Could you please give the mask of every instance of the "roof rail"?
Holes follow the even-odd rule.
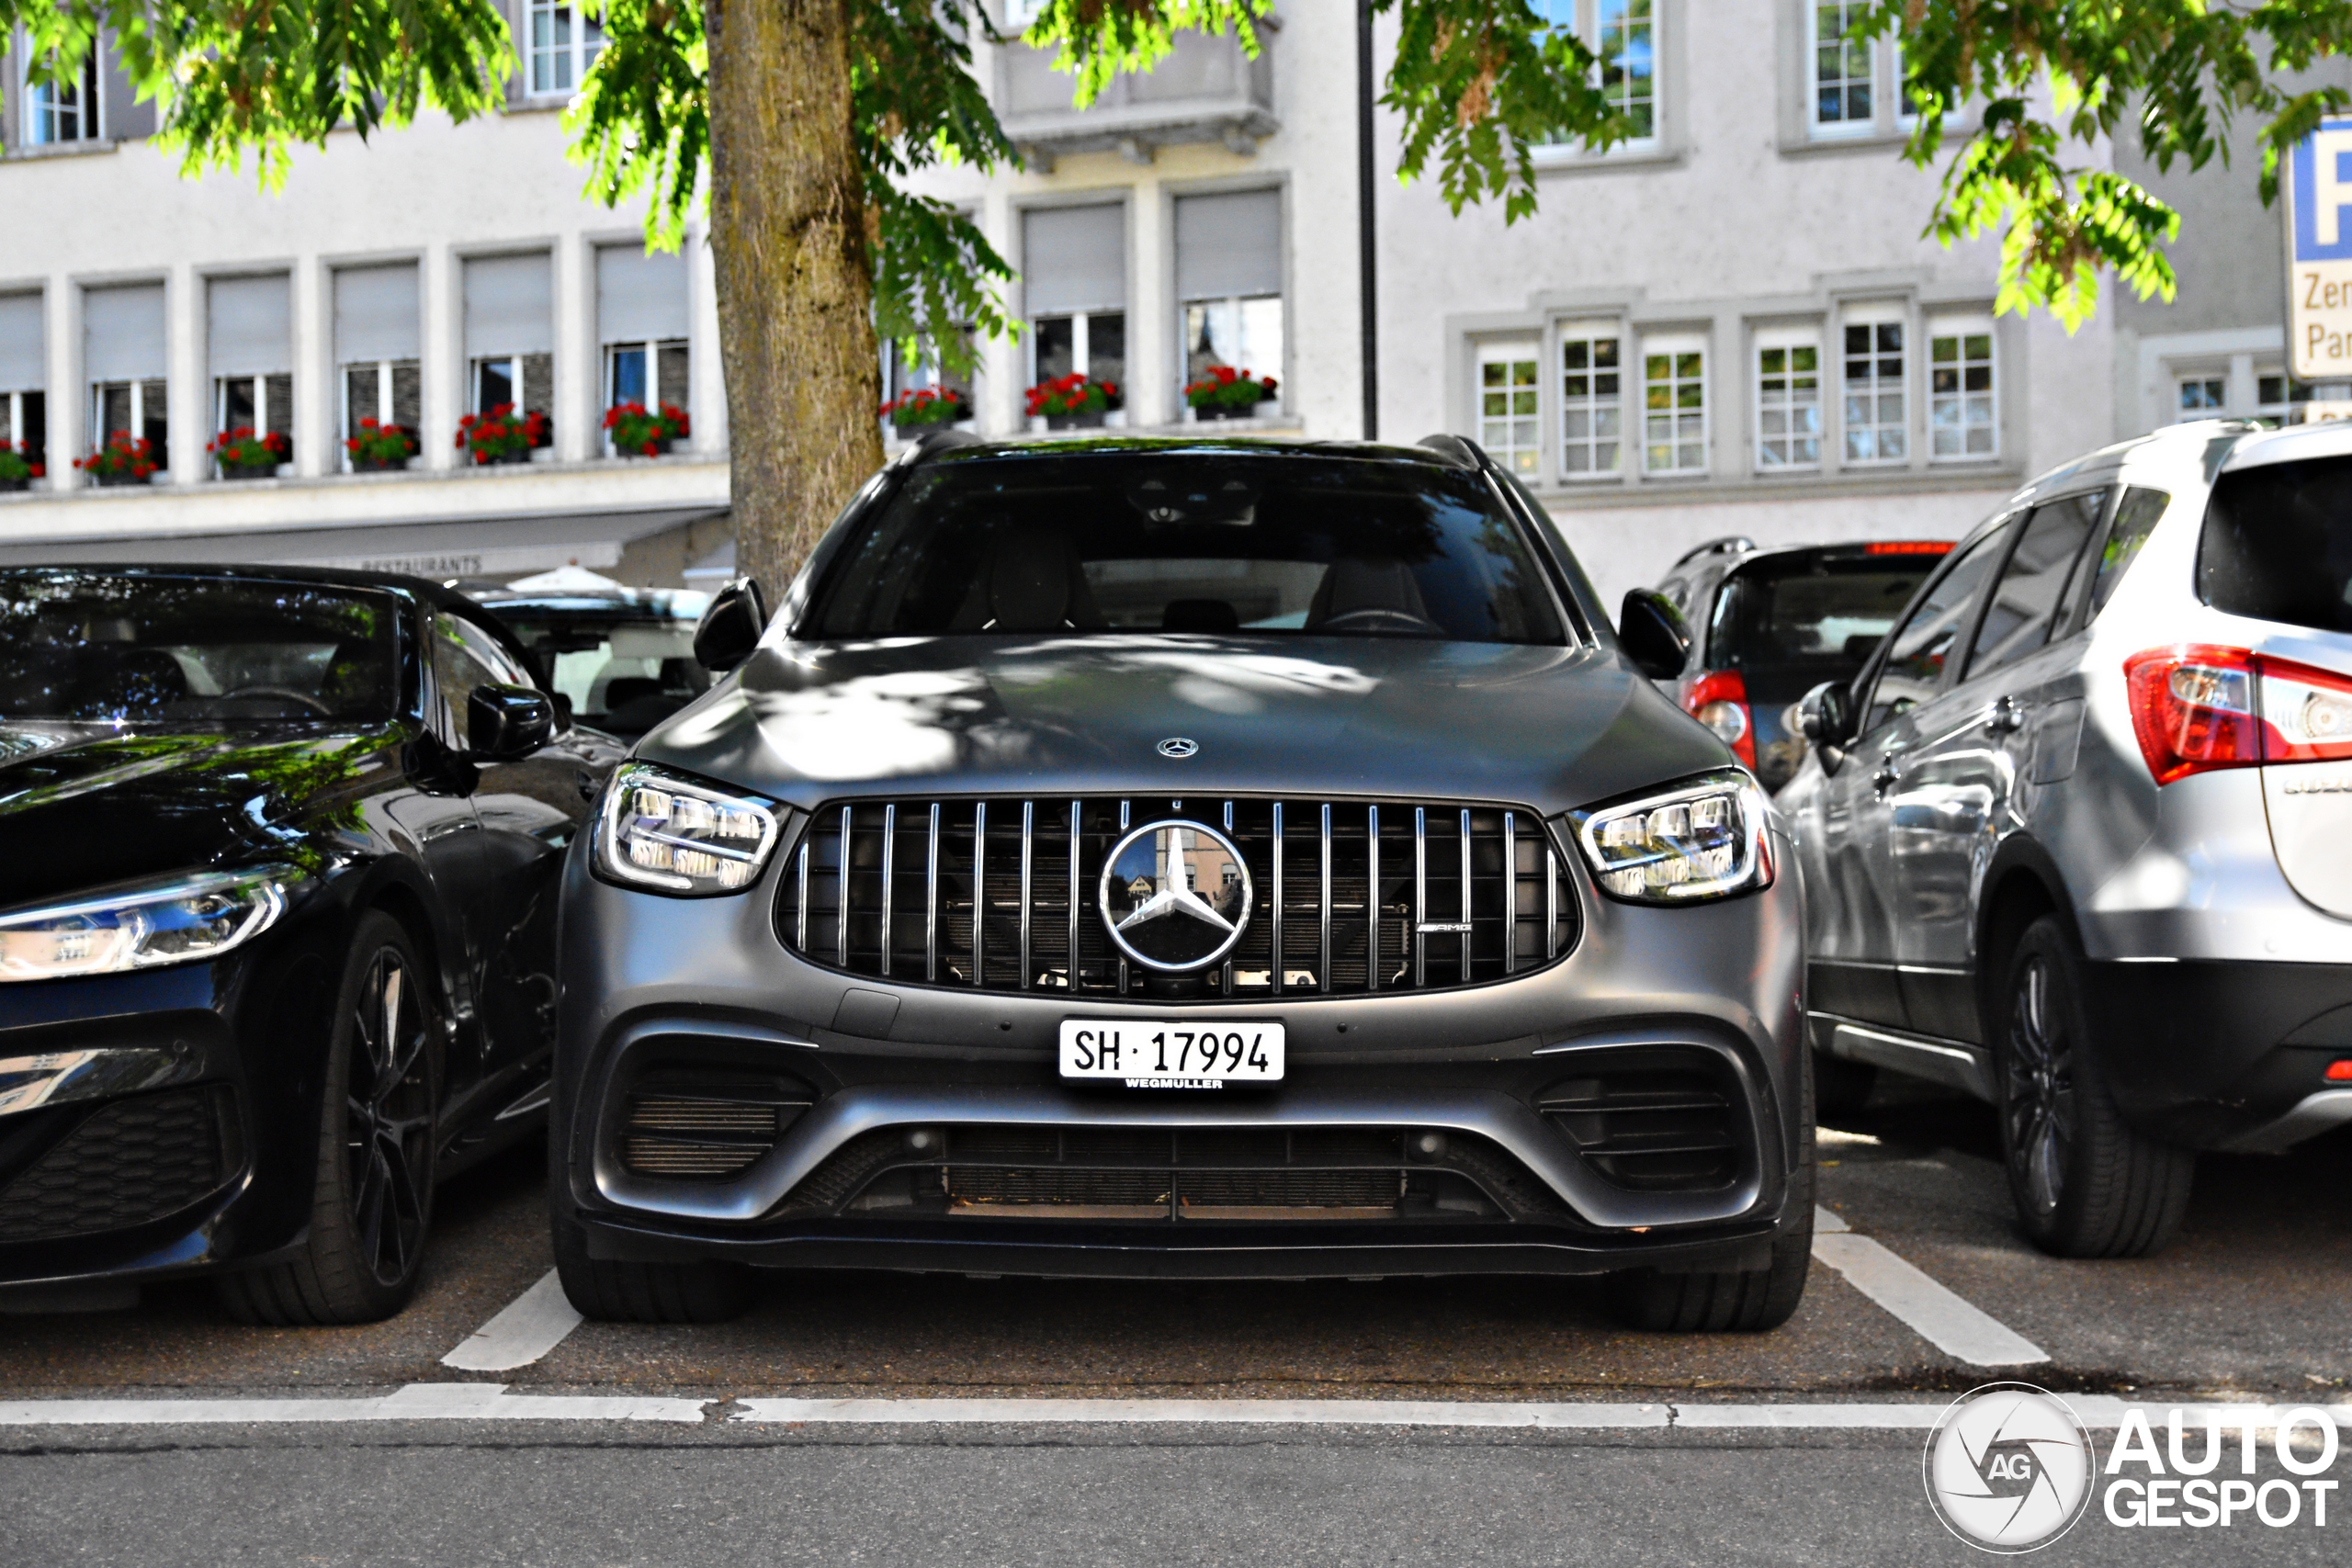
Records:
[[[1426,436],[1415,443],[1417,446],[1432,451],[1456,466],[1476,470],[1482,467],[1483,453],[1473,442],[1457,434],[1442,433]]]
[[[892,462],[911,467],[928,460],[945,448],[984,445],[983,438],[972,433],[947,428],[927,431],[907,445]]]
[[[1687,551],[1674,561],[1673,568],[1679,568],[1702,556],[1738,553],[1758,548],[1756,541],[1746,536],[1726,536],[1705,542]]]

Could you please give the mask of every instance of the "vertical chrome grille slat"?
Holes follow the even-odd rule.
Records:
[[[840,814],[840,833],[836,863],[836,961],[842,967],[848,967],[850,909],[850,868],[852,857],[853,807],[845,805]]]
[[[930,804],[926,859],[925,981],[936,982],[938,963],[938,931],[942,809],[939,802]]]
[[[893,921],[893,885],[895,867],[896,804],[885,805],[884,831],[882,852],[882,887],[880,906],[880,974],[887,978],[892,972]]]
[[[1065,795],[1044,798],[828,801],[798,844],[775,906],[775,928],[786,946],[805,958],[898,984],[942,983],[1004,993],[1057,987],[1072,997],[1163,997],[1178,1000],[1353,995],[1457,987],[1528,975],[1575,948],[1579,908],[1563,884],[1565,860],[1541,815],[1521,808],[1444,801],[1251,798],[1179,800]],[[1090,931],[1090,878],[1101,879],[1107,847],[1140,820],[1186,819],[1220,826],[1253,867],[1260,885],[1241,945],[1179,987],[1125,962],[1102,931]],[[999,819],[997,869],[990,869],[989,807],[1021,808],[1018,869],[1001,863],[1013,825]],[[1383,845],[1384,816],[1412,812],[1410,889],[1395,845]],[[1290,818],[1295,808],[1315,814],[1299,836],[1317,858],[1312,870],[1293,864]],[[949,865],[964,831],[972,833],[968,865]],[[1342,913],[1342,900],[1363,898],[1362,927]],[[1441,944],[1433,976],[1429,945],[1458,939],[1453,963]],[[1455,835],[1451,855],[1431,865],[1445,829]],[[969,939],[955,928],[968,889]],[[1065,859],[1051,840],[1056,830],[1068,832]],[[919,940],[910,900],[922,903]],[[919,893],[910,855],[922,856]],[[1459,876],[1459,902],[1443,884]],[[1393,952],[1385,927],[1400,926]],[[821,904],[829,874],[834,903]],[[1350,838],[1363,833],[1360,862]],[[1521,935],[1540,919],[1541,936]]]
[[[1022,817],[1020,870],[1019,954],[1021,967],[1019,988],[1025,991],[1032,987],[1031,960],[1034,854],[1035,801],[1023,801]]]

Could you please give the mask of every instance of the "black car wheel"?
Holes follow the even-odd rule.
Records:
[[[2104,1066],[2082,1002],[2079,963],[2070,938],[2057,919],[2046,916],[2026,930],[2010,959],[1996,1054],[2001,1139],[2012,1194],[2025,1231],[2038,1247],[2059,1257],[2139,1257],[2159,1250],[2177,1230],[2186,1208],[2195,1160],[2192,1153],[2149,1139],[2127,1126],[2107,1087]]]
[[[1789,1179],[1781,1227],[1774,1236],[1769,1266],[1758,1269],[1666,1273],[1652,1269],[1631,1270],[1607,1277],[1603,1281],[1604,1302],[1611,1315],[1629,1327],[1652,1332],[1758,1332],[1778,1328],[1788,1321],[1800,1303],[1809,1272],[1815,1218],[1815,1086],[1810,1069],[1804,1072],[1800,1157]]]
[[[388,1317],[404,1306],[413,1291],[431,1224],[441,1062],[430,983],[402,927],[384,913],[370,913],[359,922],[331,1017],[312,1213],[306,1242],[293,1257],[256,1269],[222,1277],[221,1292],[232,1312],[247,1321],[288,1325],[361,1323]]]
[[[589,1256],[583,1230],[559,1209],[552,1220],[553,1250],[560,1281],[568,1301],[585,1317],[596,1321],[650,1324],[706,1324],[729,1321],[749,1308],[754,1293],[748,1269],[722,1262],[650,1263],[594,1259]]]

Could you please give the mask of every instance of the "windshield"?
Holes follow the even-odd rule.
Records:
[[[850,541],[802,635],[825,637],[998,632],[1032,636],[1112,631],[1396,637],[1481,642],[1559,643],[1563,633],[1556,607],[1521,532],[1481,478],[1417,461],[1145,452],[951,461],[920,469],[887,508]]]
[[[488,605],[536,657],[551,690],[568,699],[574,717],[594,727],[629,736],[641,734],[698,696],[710,686],[710,674],[692,657],[695,620],[609,610],[570,612],[491,602]]]
[[[2226,612],[2317,629],[2352,633],[2352,457],[2334,457],[2263,466],[2224,474],[2214,488],[2203,531],[2199,570],[2200,594],[2207,603]]]
[[[1844,555],[1797,553],[1770,558],[1742,568],[1727,581],[1716,603],[1707,660],[1709,669],[1743,669],[1800,664],[1829,670],[1860,670],[1949,547],[1933,547],[1901,554]]]
[[[35,569],[0,573],[0,720],[52,719],[122,722],[232,719],[246,721],[386,720],[393,712],[397,688],[397,601],[385,593],[297,582]]]

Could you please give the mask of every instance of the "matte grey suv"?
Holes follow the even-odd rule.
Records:
[[[1875,1065],[1960,1086],[1997,1104],[2009,1179],[2028,1233],[2063,1256],[2137,1256],[2162,1246],[2184,1213],[2195,1149],[2279,1149],[2352,1119],[2352,429],[2206,422],[2104,450],[2037,479],[1951,553],[1851,687],[1817,687],[1800,711],[1815,752],[1782,795],[1808,893],[1811,1024],[1826,1105],[1863,1087],[1856,1065]]]
[[[1617,633],[1544,513],[1476,448],[1449,436],[1415,447],[1099,439],[1017,446],[932,437],[876,478],[830,532],[769,624],[748,583],[713,601],[695,650],[724,680],[639,742],[570,861],[555,1122],[554,1243],[565,1291],[592,1316],[701,1319],[740,1306],[749,1265],[1147,1277],[1521,1273],[1603,1275],[1623,1314],[1650,1327],[1763,1328],[1785,1320],[1803,1291],[1813,1215],[1799,898],[1766,797],[1723,744],[1651,684],[1688,651],[1672,609],[1638,589]]]

